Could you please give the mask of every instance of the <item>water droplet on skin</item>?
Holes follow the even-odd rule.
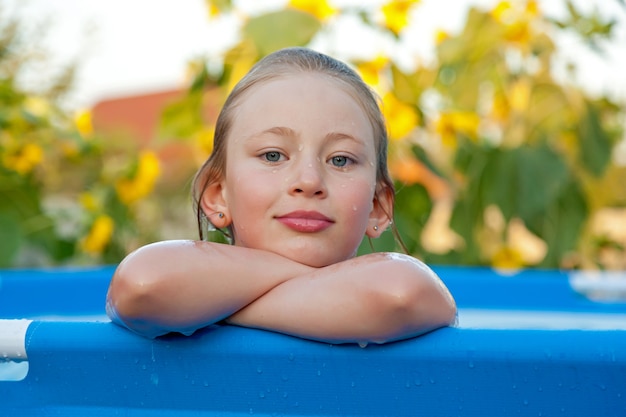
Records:
[[[367,342],[359,342],[358,344],[360,348],[366,348],[368,344]],[[354,207],[355,212],[356,211],[356,207]]]
[[[302,151],[304,147],[302,143],[300,143],[298,147],[298,151]]]
[[[353,211],[355,211],[355,212],[359,209],[355,206],[352,207]]]

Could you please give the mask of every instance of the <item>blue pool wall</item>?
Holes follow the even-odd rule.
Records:
[[[329,345],[264,331],[226,326],[212,326],[189,337],[172,335],[152,340],[139,337],[108,322],[103,315],[104,298],[113,267],[84,270],[0,271],[0,319],[32,318],[25,336],[29,372],[22,381],[0,381],[0,416],[60,415],[73,416],[121,415],[126,416],[294,416],[298,415],[367,416],[626,416],[626,330],[541,329],[523,328],[497,329],[474,327],[445,328],[411,340],[384,345]],[[620,317],[626,314],[626,304],[593,302],[570,288],[567,272],[527,271],[507,277],[485,268],[435,268],[456,297],[462,319],[463,310],[476,309],[501,315],[503,311],[553,312]]]

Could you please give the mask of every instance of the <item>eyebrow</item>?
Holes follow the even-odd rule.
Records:
[[[262,136],[266,134],[272,134],[277,136],[286,137],[298,138],[300,135],[294,130],[288,127],[282,126],[275,126],[250,135],[245,139],[248,140],[254,139]],[[360,145],[364,145],[364,141],[359,138],[349,134],[340,132],[329,132],[324,136],[325,141],[349,140],[354,142]]]
[[[364,145],[364,141],[361,139],[352,135],[344,133],[338,132],[330,132],[325,136],[325,140],[350,140],[360,145]]]
[[[266,134],[271,134],[279,136],[288,137],[297,137],[300,135],[295,131],[288,127],[279,126],[275,126],[256,133],[253,133],[245,139],[248,140],[260,137]]]

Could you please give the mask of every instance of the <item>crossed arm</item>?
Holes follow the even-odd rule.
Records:
[[[120,264],[113,277],[107,297],[107,312],[113,321],[145,336],[154,337],[171,332],[189,334],[198,329],[225,319],[230,324],[266,329],[310,339],[335,343],[362,342],[382,343],[412,337],[453,323],[456,316],[456,307],[452,296],[432,271],[422,263],[409,256],[383,253],[362,256],[323,268],[312,268],[265,251],[206,242],[170,241],[146,246],[131,254]]]

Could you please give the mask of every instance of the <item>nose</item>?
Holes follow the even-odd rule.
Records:
[[[295,166],[296,170],[294,174],[294,179],[290,187],[290,194],[295,195],[299,195],[309,197],[325,198],[327,194],[327,190],[322,171],[323,169],[319,161],[301,161],[301,163]]]

